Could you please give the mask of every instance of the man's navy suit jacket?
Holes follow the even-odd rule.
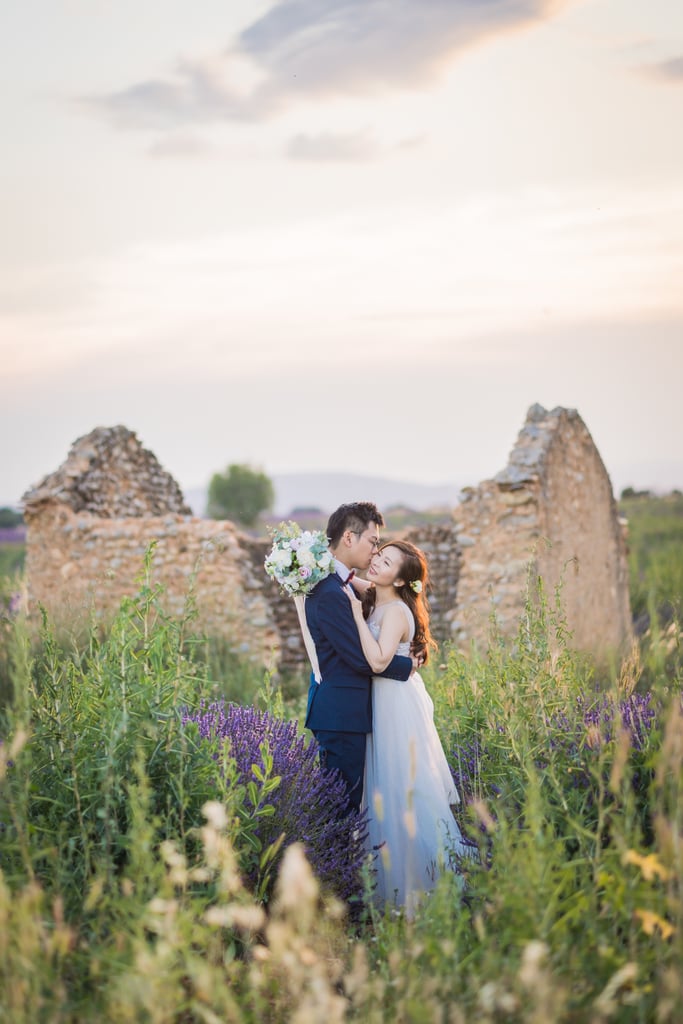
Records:
[[[343,591],[343,582],[337,573],[332,573],[319,583],[306,598],[305,607],[307,623],[316,648],[322,683],[317,684],[312,680],[309,696],[306,726],[314,732],[318,730],[341,732],[368,733],[372,731],[371,683],[373,672],[363,653],[349,598]],[[397,680],[407,680],[414,669],[410,657],[395,655],[382,674]]]

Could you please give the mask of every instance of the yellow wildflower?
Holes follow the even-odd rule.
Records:
[[[656,931],[660,932],[663,939],[666,940],[672,936],[675,930],[672,924],[652,911],[641,909],[635,910],[635,916],[639,919],[646,934],[650,935],[654,935]]]
[[[657,877],[664,881],[668,880],[672,873],[661,863],[655,853],[644,856],[633,850],[628,850],[624,855],[622,859],[624,864],[632,864],[638,867],[646,881],[651,881]]]

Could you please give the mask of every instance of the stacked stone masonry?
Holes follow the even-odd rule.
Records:
[[[271,668],[283,634],[274,617],[272,585],[262,572],[267,543],[245,536],[231,523],[193,517],[175,480],[162,468],[153,454],[143,448],[135,434],[123,426],[97,429],[74,443],[64,464],[24,496],[24,513],[27,526],[27,576],[30,613],[43,604],[57,627],[76,629],[89,622],[92,615],[103,621],[110,619],[123,598],[139,590],[147,552],[152,544],[151,581],[164,587],[160,602],[168,614],[183,616],[191,593],[198,613],[193,628],[208,635],[227,638],[235,653]]]
[[[530,409],[506,468],[494,478],[464,492],[456,513],[456,543],[462,550],[462,565],[456,601],[449,612],[451,637],[459,646],[486,642],[492,613],[502,634],[516,634],[527,597],[537,599],[537,580],[540,576],[547,601],[554,607],[557,588],[573,647],[600,655],[625,648],[632,639],[625,530],[617,510],[609,477],[589,432],[575,410],[559,408],[549,412],[537,404]]]
[[[152,581],[163,585],[162,603],[169,614],[181,616],[191,590],[198,611],[194,629],[228,641],[235,653],[265,667],[285,671],[306,671],[306,660],[293,602],[265,575],[262,564],[270,543],[244,535],[233,524],[193,517],[177,484],[130,430],[120,427],[99,428],[76,442],[63,465],[23,497],[27,532],[27,577],[30,615],[42,603],[55,623],[73,628],[95,615],[104,621],[111,617],[123,597],[138,590],[146,553],[152,544]],[[547,410],[533,406],[506,467],[495,479],[466,490],[450,525],[411,530],[407,536],[425,550],[430,564],[432,626],[437,639],[465,649],[486,644],[492,611],[503,633],[516,633],[525,602],[529,570],[541,575],[549,595],[559,583],[574,646],[599,653],[624,647],[631,635],[625,541],[608,476],[588,431],[575,410]]]

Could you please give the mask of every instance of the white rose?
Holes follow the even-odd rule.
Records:
[[[316,563],[314,555],[312,554],[310,550],[301,548],[298,553],[298,561],[300,566],[312,569]]]
[[[279,550],[274,552],[269,561],[269,563],[273,571],[280,573],[291,565],[291,552],[286,550]]]

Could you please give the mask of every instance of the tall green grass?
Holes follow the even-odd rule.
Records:
[[[637,750],[627,732],[607,725],[616,720],[603,713],[594,724],[589,710],[617,708],[638,684],[632,661],[627,661],[617,679],[599,679],[563,645],[568,638],[560,617],[542,600],[530,600],[517,639],[509,644],[494,636],[487,657],[472,660],[453,654],[432,685],[439,729],[452,762],[471,783],[471,802],[462,820],[479,836],[485,870],[470,872],[465,904],[448,877],[413,926],[391,917],[375,920],[370,965],[383,978],[382,994],[373,1003],[387,1019],[440,1019],[438,1005],[457,1007],[452,1019],[533,1021],[676,1020],[675,993],[681,984],[681,798],[683,725],[679,689],[673,692],[668,678],[661,676],[652,699],[658,714]]]
[[[13,576],[22,572],[25,564],[25,545],[21,544],[0,544],[0,578],[3,577]]]
[[[585,724],[591,700],[615,707],[639,685],[633,659],[614,680],[600,679],[566,647],[564,625],[540,595],[531,595],[519,634],[510,644],[494,635],[487,656],[469,660],[454,652],[428,679],[445,748],[468,787],[460,814],[461,825],[480,844],[482,867],[470,866],[465,889],[447,874],[412,922],[395,913],[379,914],[368,897],[364,921],[348,926],[342,906],[324,897],[296,846],[286,854],[276,898],[267,908],[242,883],[241,859],[248,845],[250,819],[244,794],[181,727],[178,704],[197,701],[211,681],[199,672],[186,639],[190,622],[169,620],[160,613],[155,589],[144,584],[135,600],[125,601],[108,637],[93,635],[87,649],[68,653],[56,647],[47,622],[39,658],[15,658],[17,699],[5,715],[0,894],[0,1003],[7,1018],[18,1021],[283,1021],[327,1019],[357,1021],[675,1021],[683,976],[681,931],[683,732],[680,695],[663,676],[652,696],[659,713],[637,750],[623,730]]]
[[[636,619],[658,609],[669,619],[673,611],[680,619],[683,606],[683,495],[674,492],[666,496],[656,497],[646,494],[620,499],[619,508],[628,521],[630,592],[632,611]]]
[[[649,632],[612,673],[573,654],[559,599],[548,600],[533,578],[517,636],[508,641],[492,630],[489,649],[477,657],[446,650],[425,677],[435,704],[435,719],[464,800],[457,811],[460,825],[479,845],[482,864],[469,866],[465,883],[447,873],[413,919],[376,909],[368,893],[360,921],[320,887],[296,844],[284,856],[274,899],[267,904],[244,883],[254,828],[254,806],[230,770],[229,757],[199,743],[195,731],[184,728],[181,711],[236,685],[246,703],[258,700],[276,714],[297,718],[299,705],[228,657],[207,660],[205,642],[193,636],[192,602],[180,621],[165,616],[147,564],[137,595],[123,603],[110,631],[93,624],[87,643],[69,647],[57,641],[46,619],[40,644],[30,645],[18,619],[3,623],[11,697],[2,710],[0,756],[0,1021],[72,1023],[89,1021],[142,1022],[451,1022],[677,1024],[683,992],[683,715],[681,707],[681,632],[677,619],[652,623]],[[636,737],[621,726],[620,709],[634,697],[657,711]]]

